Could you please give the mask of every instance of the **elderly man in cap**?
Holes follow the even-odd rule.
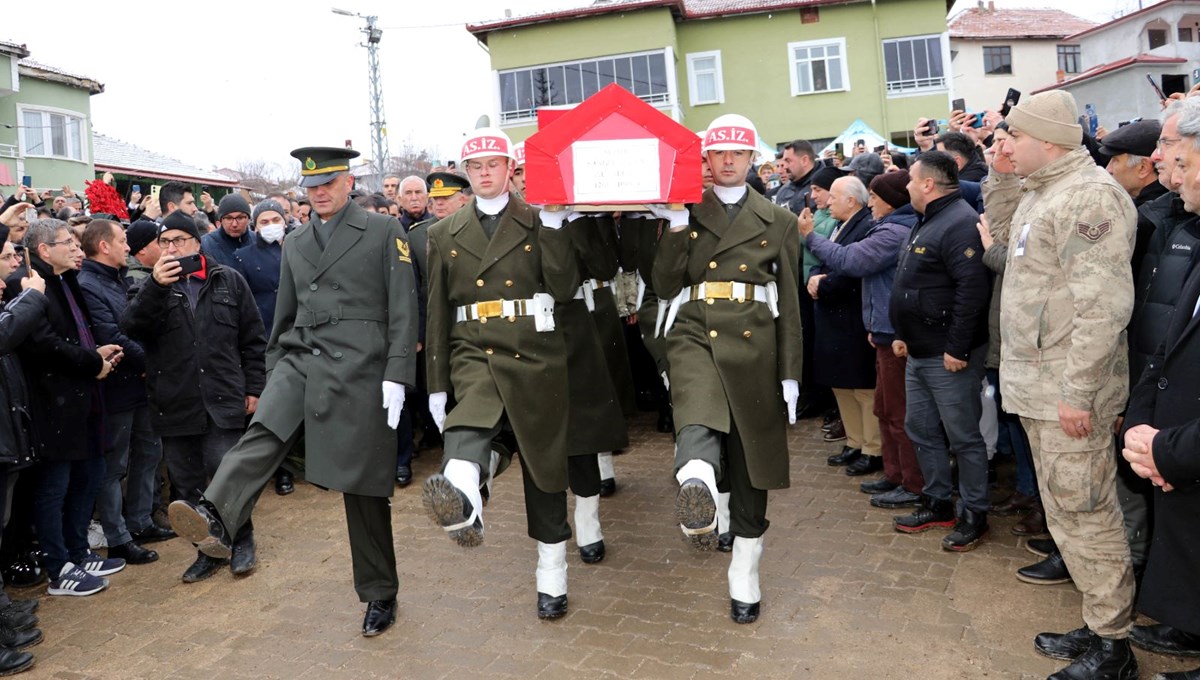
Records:
[[[757,147],[758,136],[753,123],[742,115],[728,114],[716,118],[706,130],[703,147],[715,184],[690,211],[653,206],[655,213],[670,223],[660,242],[652,274],[654,291],[671,303],[664,320],[677,441],[674,466],[680,487],[674,507],[683,535],[699,550],[711,549],[716,542],[718,492],[728,491],[733,552],[728,574],[731,619],[739,624],[755,622],[760,612],[759,564],[763,550],[768,490],[789,486],[787,424],[795,421],[801,371],[802,341],[798,294],[799,240],[795,215],[748,189],[745,181]]]
[[[1100,151],[1109,158],[1106,169],[1130,196],[1138,208],[1166,193],[1168,189],[1159,182],[1154,162],[1150,158],[1156,149],[1163,125],[1156,120],[1149,119],[1135,122],[1121,127],[1105,136],[1101,142]],[[1137,269],[1147,250],[1153,230],[1144,228],[1139,223],[1132,260],[1136,279]]]
[[[461,207],[469,199],[469,195],[462,193],[471,187],[466,177],[451,172],[433,172],[426,178],[432,213],[439,220],[444,219]]]
[[[204,253],[223,266],[234,267],[236,260],[234,252],[251,242],[251,236],[248,232],[251,219],[251,209],[249,203],[240,194],[230,193],[222,198],[218,207],[219,227],[213,231],[203,236],[200,246]]]
[[[1083,598],[1082,614],[1086,626],[1064,634],[1042,633],[1035,640],[1035,648],[1045,655],[1073,662],[1050,678],[1054,680],[1081,680],[1099,677],[1128,680],[1138,677],[1137,664],[1127,639],[1133,622],[1134,577],[1116,489],[1112,430],[1129,392],[1125,330],[1133,303],[1133,282],[1129,264],[1135,237],[1136,212],[1127,192],[1092,160],[1082,142],[1077,103],[1069,93],[1057,89],[1024,99],[1007,117],[1010,137],[1001,142],[1000,153],[1010,158],[1015,171],[994,182],[988,203],[990,219],[1004,221],[1009,215],[991,214],[1019,194],[1011,213],[1009,245],[1001,302],[1001,384],[1005,386],[1006,408],[1020,415],[1031,444],[1048,527]]]
[[[377,636],[394,623],[398,585],[389,500],[394,490],[391,471],[395,461],[396,427],[403,408],[405,393],[415,383],[416,303],[411,250],[398,221],[390,216],[369,213],[348,199],[354,183],[348,165],[359,153],[348,148],[308,147],[291,152],[302,164],[301,176],[316,217],[289,235],[282,259],[279,292],[267,360],[271,375],[248,431],[226,456],[200,502],[176,501],[169,509],[173,527],[213,558],[230,556],[231,538],[248,519],[258,494],[302,436],[306,437],[305,478],[316,486],[342,492],[346,512],[355,588],[361,601],[368,603],[361,634]]]
[[[461,156],[476,197],[460,211],[430,227],[429,239],[428,373],[431,414],[443,429],[445,443],[442,473],[427,479],[424,486],[424,505],[434,520],[462,547],[478,546],[484,538],[482,486],[490,490],[491,481],[507,461],[493,450],[493,439],[504,434],[515,438],[520,454],[528,533],[537,543],[537,616],[545,620],[567,614],[566,544],[572,533],[567,521],[566,488],[585,498],[600,492],[595,457],[567,457],[567,354],[563,330],[555,325],[555,305],[572,300],[581,283],[569,233],[563,227],[567,213],[538,211],[509,191],[513,145],[505,133],[493,128],[476,129],[464,143]],[[445,409],[450,391],[457,403],[448,414]],[[577,481],[587,479],[595,489],[582,490]]]

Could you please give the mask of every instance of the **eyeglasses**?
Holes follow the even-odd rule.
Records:
[[[68,245],[70,249],[76,249],[79,247],[74,238],[73,237],[64,240],[48,242],[47,245],[51,247],[62,245]]]
[[[158,243],[161,248],[167,248],[171,246],[180,247],[195,237],[186,235],[169,239],[163,238],[158,238]]]
[[[227,215],[223,217],[222,216],[221,221],[236,221],[238,222],[249,221],[250,217],[246,215]]]
[[[1168,138],[1160,137],[1157,141],[1157,148],[1163,148],[1171,146],[1183,140],[1180,138]]]

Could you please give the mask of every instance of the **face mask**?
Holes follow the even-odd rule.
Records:
[[[268,243],[275,243],[280,241],[284,234],[285,228],[283,224],[276,223],[264,225],[258,229],[258,233],[263,240]]]

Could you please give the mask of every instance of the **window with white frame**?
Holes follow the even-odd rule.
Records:
[[[539,106],[577,104],[614,81],[651,105],[670,104],[674,99],[670,90],[665,49],[652,52],[618,55],[586,60],[560,63],[502,71],[498,73],[500,98],[500,123],[507,124],[534,119]]]
[[[926,35],[884,40],[882,44],[885,70],[886,88],[889,95],[946,89],[946,75],[943,60],[942,35]]]
[[[21,130],[21,151],[24,156],[36,156],[69,159],[83,161],[85,152],[84,129],[84,118],[76,113],[52,109],[37,109],[21,107],[20,112]]]
[[[791,91],[793,96],[836,91],[848,91],[850,87],[844,37],[824,40],[788,43],[789,65],[791,80]]]
[[[719,50],[706,52],[692,53],[687,54],[687,68],[689,88],[689,101],[692,106],[724,103],[722,70],[721,65],[721,54]]]

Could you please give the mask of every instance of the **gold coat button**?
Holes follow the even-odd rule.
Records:
[[[454,258],[458,256],[457,250],[452,249],[450,252],[450,257]]]
[[[480,279],[479,278],[476,282],[476,286],[479,287],[483,287],[485,284],[484,280]]]
[[[526,253],[532,252],[533,248],[532,245],[526,245],[525,244],[524,249]]]
[[[760,243],[760,247],[767,247],[768,243],[768,241],[766,240],[762,240]]]
[[[691,231],[689,235],[691,239],[695,239],[698,238],[698,232],[694,231]]]
[[[718,331],[716,330],[710,330],[709,334],[711,338],[716,338],[718,335]]]
[[[715,261],[710,261],[709,265],[707,266],[711,269],[716,269],[718,265]]]
[[[488,348],[484,350],[487,355],[492,355],[494,352],[495,351],[491,348]]]
[[[748,270],[748,266],[746,264],[742,264],[738,266],[739,270],[740,271],[744,272]]]
[[[706,298],[705,303],[706,301],[706,304],[710,305],[714,304],[714,299],[712,298]]]
[[[750,338],[752,334],[750,330],[746,330],[745,332],[744,330],[743,337],[746,338]]]
[[[511,315],[507,317],[507,318],[510,323],[515,323],[516,319],[516,317]]]
[[[479,319],[480,323],[485,324],[488,322],[488,317],[484,316]]]
[[[506,280],[505,283],[506,287],[512,287],[514,284],[515,283],[511,280]]]

